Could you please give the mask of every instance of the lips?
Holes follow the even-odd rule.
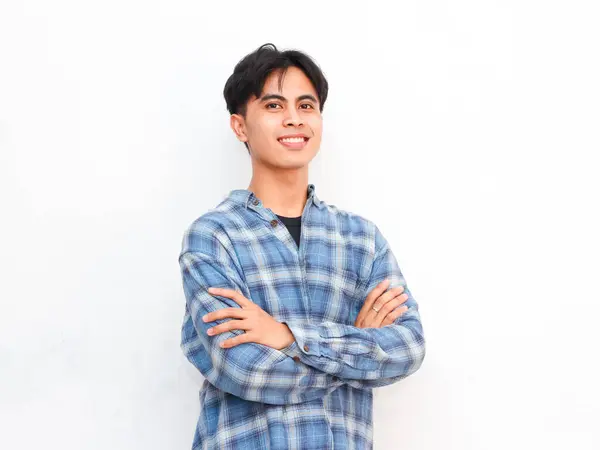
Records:
[[[294,135],[292,136],[285,136],[278,139],[279,142],[285,147],[291,149],[302,149],[307,143],[309,139],[307,136],[301,135]]]

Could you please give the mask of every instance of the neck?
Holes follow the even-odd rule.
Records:
[[[250,184],[247,189],[253,192],[262,202],[265,208],[269,208],[277,215],[288,217],[297,217],[301,215],[305,206],[307,199],[308,177],[308,165],[299,169],[281,170],[273,171],[255,166]]]

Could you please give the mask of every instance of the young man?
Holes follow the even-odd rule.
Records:
[[[310,57],[298,51],[280,51],[268,43],[239,61],[225,86],[224,94],[229,112],[231,128],[250,154],[254,174],[247,189],[232,190],[221,203],[195,220],[185,232],[179,258],[186,301],[181,347],[187,358],[205,377],[200,393],[201,411],[192,448],[197,449],[315,449],[372,449],[373,388],[395,383],[419,369],[425,354],[425,342],[418,309],[386,239],[375,224],[364,217],[340,209],[317,198],[314,184],[308,184],[308,166],[319,150],[322,131],[322,112],[329,88],[323,73]]]

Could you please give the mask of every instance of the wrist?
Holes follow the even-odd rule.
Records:
[[[282,328],[286,337],[282,344],[281,348],[278,350],[281,350],[282,348],[286,348],[290,346],[295,342],[295,338],[293,334],[289,328],[286,323],[281,323]]]

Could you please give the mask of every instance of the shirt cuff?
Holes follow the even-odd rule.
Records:
[[[293,341],[291,345],[279,350],[289,357],[293,357],[300,356],[301,352],[298,345],[296,341]]]
[[[291,356],[300,356],[303,354],[306,356],[321,356],[320,342],[321,338],[318,327],[312,324],[304,322],[284,322],[288,327],[294,336],[295,340],[292,344],[281,351]],[[287,352],[294,352],[293,355]]]

